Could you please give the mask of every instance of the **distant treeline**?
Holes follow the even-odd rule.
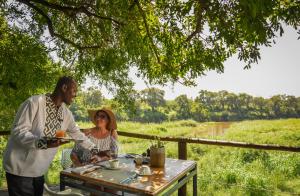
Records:
[[[205,90],[199,91],[198,95],[195,99],[191,99],[186,95],[181,95],[172,100],[164,100],[165,91],[155,88],[151,88],[135,92],[135,102],[131,103],[132,107],[128,107],[114,99],[105,99],[100,90],[91,88],[86,91],[79,92],[76,101],[72,104],[71,109],[77,121],[88,121],[87,112],[87,108],[93,108],[110,107],[116,113],[118,120],[126,121],[149,122],[157,122],[177,120],[192,119],[196,121],[237,121],[242,120],[265,119],[290,118],[296,118],[300,117],[300,97],[285,95],[277,95],[267,99],[262,97],[254,97],[244,93],[236,94],[226,91],[213,92]]]

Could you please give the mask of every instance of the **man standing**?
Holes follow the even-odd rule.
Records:
[[[3,160],[3,165],[6,172],[6,176],[9,194],[11,196],[43,196],[44,175],[52,161],[57,151],[59,146],[63,144],[60,140],[46,140],[45,137],[55,137],[56,130],[66,130],[69,136],[76,140],[77,139],[82,139],[85,141],[80,144],[85,148],[91,150],[94,146],[80,130],[77,126],[71,112],[65,105],[70,105],[76,95],[77,89],[77,85],[74,79],[70,77],[64,76],[59,79],[53,93],[51,94],[33,96],[27,99],[20,107],[16,115],[12,128],[11,135],[8,141]]]

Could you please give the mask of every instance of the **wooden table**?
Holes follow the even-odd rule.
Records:
[[[151,168],[153,175],[149,176],[139,176],[136,180],[129,183],[119,183],[133,174],[139,167],[134,164],[133,159],[123,158],[118,158],[120,162],[121,170],[110,170],[101,168],[92,172],[80,175],[71,172],[71,169],[64,170],[60,174],[60,186],[61,190],[64,190],[66,186],[72,187],[87,191],[92,193],[99,194],[103,193],[101,187],[123,192],[121,194],[128,193],[139,195],[156,195],[160,194],[165,195],[170,195],[184,185],[193,177],[193,195],[197,196],[197,165],[195,161],[188,160],[166,159],[165,168]]]

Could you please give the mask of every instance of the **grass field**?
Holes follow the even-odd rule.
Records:
[[[221,147],[193,144],[188,144],[188,158],[198,162],[198,182],[199,192],[203,195],[300,195],[300,153],[294,153],[243,149],[228,147]],[[147,124],[128,122],[122,122],[118,124],[118,130],[164,136],[174,136],[197,137],[249,142],[300,146],[300,119],[289,119],[285,120],[267,120],[253,121],[233,122],[223,135],[211,136],[213,135],[206,135],[207,129],[217,124],[212,122],[206,123],[199,123],[192,121],[186,121],[166,122],[159,124],[155,124],[151,123]],[[120,153],[142,153],[151,145],[151,141],[131,138],[120,137]],[[60,162],[60,153],[58,153],[48,173],[47,180],[52,183],[58,183],[58,176],[61,169]],[[166,142],[167,156],[177,158],[177,143]],[[78,123],[83,128],[92,126],[88,123]],[[71,147],[72,143],[63,147]],[[191,191],[191,186],[188,186],[188,190]]]

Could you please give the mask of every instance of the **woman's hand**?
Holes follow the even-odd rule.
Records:
[[[101,156],[101,157],[97,155],[95,155],[91,157],[91,161],[89,162],[94,163],[96,163],[102,161],[106,161],[111,159],[111,157],[107,156]]]
[[[111,157],[105,156],[103,157],[101,157],[102,162],[103,161],[106,161],[111,159]]]
[[[106,157],[111,157],[111,153],[108,149],[108,151],[100,151],[98,154],[98,156],[103,157],[108,156]]]
[[[83,165],[79,160],[76,154],[75,153],[71,153],[70,157],[72,161],[74,166],[77,167],[83,166]]]
[[[96,163],[102,161],[102,158],[97,155],[93,155],[91,158],[90,162],[92,163]]]

